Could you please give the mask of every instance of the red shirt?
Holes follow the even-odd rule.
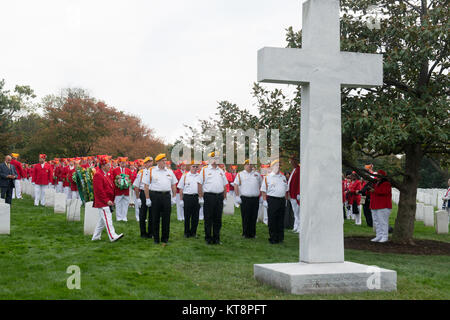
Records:
[[[293,172],[291,173],[289,185],[289,195],[291,199],[295,199],[299,205],[299,201],[297,199],[297,195],[301,194],[300,193],[300,166],[297,166]]]
[[[235,178],[237,175],[237,173],[225,172],[225,175],[228,182],[229,187],[229,191],[234,191],[234,186],[230,184],[234,182]]]
[[[360,205],[361,195],[357,195],[356,192],[361,190],[362,189],[361,182],[360,180],[356,180],[351,182],[350,181],[349,190],[349,198],[348,200],[350,205],[353,205],[354,201],[355,203],[355,200],[358,206]]]
[[[173,172],[178,181],[176,185],[177,187],[178,185],[178,183],[183,175],[183,171],[180,169],[178,169],[174,171]],[[179,189],[177,188],[176,187],[177,193],[179,193]]]
[[[389,181],[382,181],[380,182],[379,182],[375,185],[374,190],[371,194],[370,208],[373,210],[382,209],[392,209],[392,187]]]
[[[53,172],[51,167],[48,163],[44,163],[43,167],[40,163],[33,165],[32,179],[32,183],[33,182],[38,185],[47,185],[52,182]]]
[[[137,170],[132,171],[133,170],[130,170],[131,172],[130,179],[132,184],[133,184],[137,176]]]
[[[93,180],[93,185],[94,197],[93,208],[102,208],[108,206],[108,201],[114,202],[114,186],[111,180],[103,170],[98,169],[94,175]]]
[[[11,162],[12,166],[13,164],[15,168],[18,176],[17,179],[19,179],[26,178],[26,173],[22,166],[22,164],[18,161],[14,159],[12,159]]]
[[[124,190],[119,189],[115,184],[115,180],[117,176],[123,173],[129,175],[131,181],[131,170],[128,168],[124,168],[116,167],[112,172],[112,174],[111,175],[114,187],[114,193],[117,197],[118,196],[122,195],[129,196],[129,188],[128,188]]]

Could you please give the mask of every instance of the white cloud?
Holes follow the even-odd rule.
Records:
[[[85,0],[81,1],[57,0],[17,0],[0,3],[0,38],[3,44],[0,53],[0,78],[4,78],[11,87],[16,84],[29,84],[40,97],[57,92],[63,87],[78,86],[87,89],[96,97],[121,110],[138,115],[161,136],[172,142],[183,132],[182,123],[194,124],[200,118],[206,118],[214,113],[218,101],[227,99],[243,107],[250,108],[252,103],[251,92],[252,83],[256,80],[256,51],[265,46],[285,46],[285,29],[289,26],[299,29],[301,25],[301,0],[191,0],[153,1],[143,0],[125,1]]]

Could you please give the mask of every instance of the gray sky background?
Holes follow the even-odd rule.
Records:
[[[0,2],[0,38],[2,42],[0,53],[0,77],[6,80],[8,89],[12,89],[16,84],[32,86],[39,98],[49,94],[56,94],[64,87],[80,87],[86,89],[95,97],[120,110],[137,115],[162,138],[171,143],[184,132],[183,123],[192,124],[213,114],[219,100],[227,100],[254,111],[251,89],[256,77],[257,50],[265,46],[286,47],[285,29],[292,25],[297,31],[301,26],[301,0],[193,0],[189,1],[139,0],[116,1],[108,0],[73,1],[65,0],[16,0]]]

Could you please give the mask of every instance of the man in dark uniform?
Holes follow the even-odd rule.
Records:
[[[1,198],[5,199],[5,203],[11,204],[12,198],[12,191],[14,187],[15,180],[18,176],[15,167],[11,163],[12,158],[8,154],[5,158],[5,162],[0,164],[0,182]]]

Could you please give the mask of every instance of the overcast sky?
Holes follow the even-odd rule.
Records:
[[[123,111],[137,115],[162,138],[171,143],[184,132],[182,124],[193,124],[200,118],[205,119],[214,113],[218,101],[227,100],[252,110],[251,87],[256,78],[257,50],[265,46],[286,46],[285,29],[292,25],[297,31],[301,26],[301,0],[129,0],[125,1],[99,0],[78,1],[60,0],[16,0],[0,2],[0,79],[6,79],[8,89],[17,84],[31,86],[39,98],[49,94],[56,94],[64,87],[80,87],[86,89],[95,97]]]

